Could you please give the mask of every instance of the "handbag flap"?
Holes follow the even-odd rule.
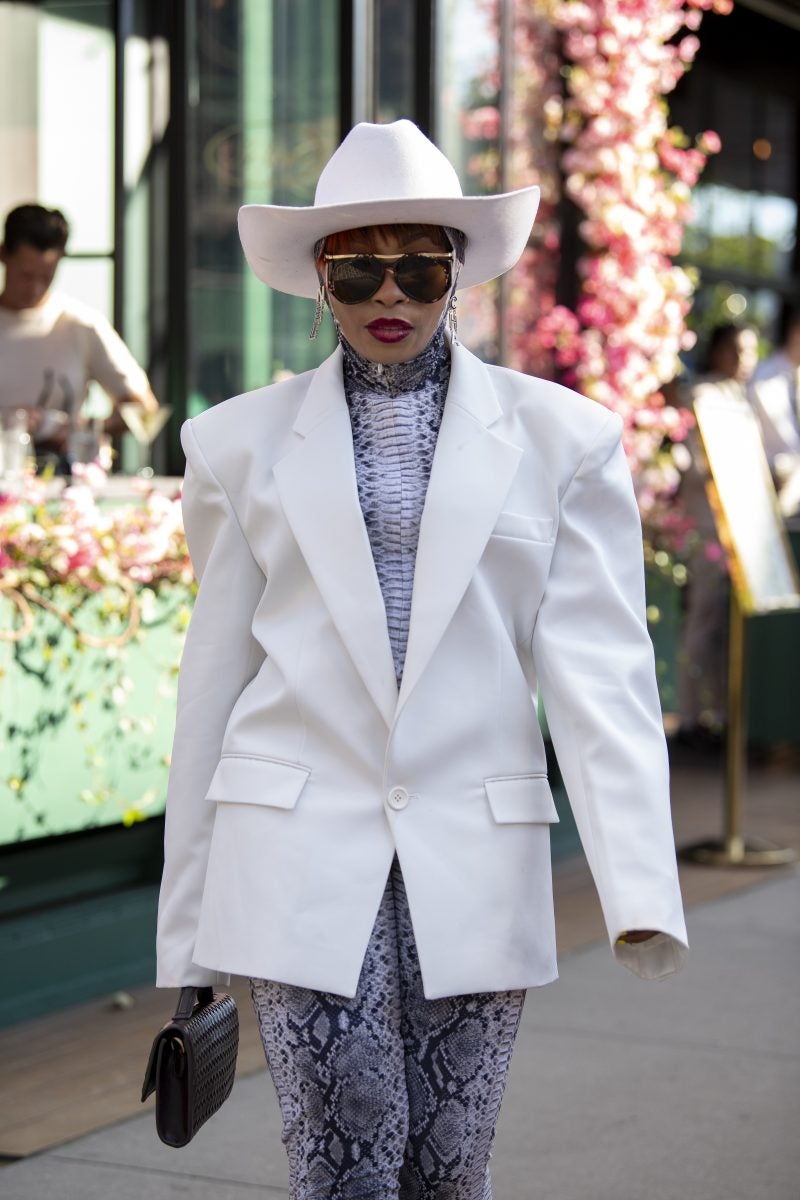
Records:
[[[141,1101],[144,1102],[156,1089],[157,1065],[158,1052],[161,1038],[161,1033],[159,1033],[154,1040],[150,1051],[142,1088]]]
[[[190,1059],[187,1046],[179,1031],[160,1040],[156,1068],[157,1081],[156,1120],[157,1132],[162,1142],[173,1147],[181,1147],[189,1142],[193,1134],[192,1111],[195,1088],[189,1066]]]

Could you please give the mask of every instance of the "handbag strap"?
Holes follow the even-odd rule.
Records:
[[[203,1007],[213,1001],[213,988],[209,986],[204,987],[188,986],[181,989],[177,1008],[173,1020],[186,1020],[192,1015],[196,1000]]]

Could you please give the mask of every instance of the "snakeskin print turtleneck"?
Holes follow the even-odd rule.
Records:
[[[421,519],[450,376],[450,356],[442,324],[425,350],[416,358],[400,364],[382,365],[362,358],[340,334],[344,360],[344,387],[350,413],[358,493],[386,610],[388,628],[398,686],[401,680],[407,644],[414,572]]]

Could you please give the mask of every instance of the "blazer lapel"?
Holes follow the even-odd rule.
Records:
[[[398,704],[399,713],[432,656],[466,590],[509,491],[523,451],[500,437],[487,427],[503,415],[488,372],[480,361],[459,345],[452,346],[451,378],[422,518],[416,562],[408,644]]]
[[[347,649],[366,686],[388,726],[392,723],[398,695],[383,599],[358,498],[350,422],[342,381],[341,352],[337,350],[315,373],[292,429],[298,437],[298,446],[274,466],[274,476],[284,511],[311,573]]]

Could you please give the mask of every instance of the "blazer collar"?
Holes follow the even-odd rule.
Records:
[[[313,372],[308,389],[297,413],[292,427],[294,432],[305,439],[319,423],[347,404],[344,395],[342,370],[343,358],[341,348],[337,346],[331,355]]]
[[[273,469],[286,516],[318,588],[357,669],[389,727],[421,677],[468,586],[512,482],[522,451],[490,429],[503,413],[486,367],[458,343],[452,346],[451,377],[422,519],[416,564],[408,644],[400,695],[397,689],[384,603],[358,498],[349,415],[344,393],[341,350],[337,349],[315,372],[293,424],[298,443]]]
[[[398,704],[398,715],[421,678],[468,587],[516,474],[523,450],[492,430],[503,412],[485,364],[458,344],[453,346],[450,384],[422,517],[416,562],[408,644]]]
[[[451,375],[447,403],[455,402],[482,425],[489,426],[503,414],[485,365],[474,355],[460,344],[452,341],[448,334],[447,343],[451,353]],[[309,387],[297,413],[292,427],[294,432],[305,438],[322,421],[345,402],[343,384],[343,355],[339,346],[313,373]]]

